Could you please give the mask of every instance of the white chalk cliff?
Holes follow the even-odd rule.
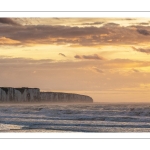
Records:
[[[93,99],[91,97],[84,95],[75,94],[71,93],[67,93],[53,92],[40,92],[40,89],[38,88],[30,88],[24,87],[20,88],[4,87],[0,87],[0,102],[58,102],[62,103],[63,102],[72,102],[85,103],[89,103],[93,102]]]
[[[91,97],[84,95],[75,94],[71,93],[67,93],[53,92],[40,92],[40,97],[42,101],[58,102],[82,102],[86,103],[87,102],[93,102],[93,99]]]

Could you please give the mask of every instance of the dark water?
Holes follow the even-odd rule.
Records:
[[[19,131],[28,132],[86,132],[150,132],[150,104],[108,104],[95,103],[91,104],[18,104],[0,104],[0,132],[21,132]]]

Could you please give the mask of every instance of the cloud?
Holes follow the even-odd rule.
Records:
[[[132,71],[136,73],[139,73],[140,71],[136,69],[133,68]]]
[[[9,18],[0,18],[0,23],[10,25],[18,25],[16,26],[20,25],[20,24],[16,22]]]
[[[18,58],[16,57],[14,58],[10,56],[0,56],[0,64],[1,66],[6,65],[30,65],[34,64],[32,65],[37,64],[42,64],[49,63],[53,61],[55,60],[49,59],[41,59],[37,60],[29,58],[25,58],[19,57]]]
[[[103,57],[96,54],[92,55],[75,55],[74,58],[79,59],[87,59],[100,60],[105,60],[105,58],[103,58]]]
[[[116,59],[101,61],[94,60],[92,61],[73,61],[67,62],[57,61],[50,59],[41,59],[37,60],[28,58],[22,58],[20,57],[16,58],[4,56],[0,56],[0,67],[2,67],[4,69],[26,68],[28,70],[29,68],[33,68],[34,70],[37,68],[41,69],[42,70],[51,70],[56,69],[56,70],[60,69],[64,70],[65,68],[69,69],[88,68],[93,68],[93,70],[94,70],[101,73],[106,72],[106,70],[114,70],[114,71],[118,69],[120,70],[136,68],[145,67],[150,67],[150,61],[141,61],[126,59]],[[136,71],[137,69],[133,70]],[[1,72],[2,74],[2,69]]]
[[[62,53],[60,53],[58,54],[64,57],[65,57],[67,56]]]
[[[115,23],[111,22],[106,24],[103,26],[108,26],[109,28],[109,26],[113,27],[116,26],[120,26],[120,24]]]
[[[18,42],[16,44],[14,41],[14,45],[20,45],[31,46],[41,44],[45,44],[66,45],[72,46],[76,45],[81,46],[98,46],[107,45],[111,43],[111,44],[122,45],[128,45],[135,44],[140,43],[138,44],[145,42],[145,43],[150,41],[150,36],[141,36],[144,35],[149,35],[150,27],[148,26],[131,26],[123,27],[118,24],[112,22],[110,23],[104,24],[104,25],[100,27],[92,26],[88,26],[80,27],[76,26],[72,27],[73,26],[53,25],[33,25],[15,26],[11,26],[5,25],[1,26],[0,31],[0,38],[5,37],[6,39],[10,39]],[[10,45],[9,42],[1,42],[0,44],[6,45]],[[93,24],[99,23],[101,22],[94,22]],[[12,42],[11,45],[13,44]]]
[[[15,40],[8,38],[4,37],[0,37],[0,45],[11,45],[20,44],[20,41]]]
[[[146,35],[144,36],[150,35],[149,31],[148,31],[144,29],[137,29],[137,31],[139,34]]]
[[[137,19],[131,18],[126,18],[123,20],[135,20]]]
[[[141,25],[149,25],[149,23],[147,22],[142,22],[137,24]]]
[[[81,59],[82,59],[82,56],[78,55],[75,55],[74,58]]]
[[[96,67],[92,67],[92,69],[98,73],[104,73],[104,71]]]
[[[67,44],[69,43],[74,44],[87,45],[92,44],[92,36],[95,35],[93,36],[104,34],[108,34],[108,33],[107,29],[103,28],[93,27],[78,27],[62,26],[38,25],[36,26],[32,25],[28,25],[26,26],[20,26],[16,27],[12,26],[2,26],[0,29],[0,37],[4,37],[19,41],[20,41],[21,46],[23,44],[47,44]],[[87,36],[90,37],[91,35],[91,39],[87,38]]]
[[[91,23],[84,23],[81,25],[99,25],[105,23],[103,22],[95,22]]]
[[[132,47],[135,51],[142,52],[143,53],[150,54],[150,48],[146,49],[142,48],[138,48]]]

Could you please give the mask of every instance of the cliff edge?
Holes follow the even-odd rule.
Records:
[[[93,102],[93,99],[91,97],[84,95],[75,94],[71,93],[67,93],[53,92],[40,92],[40,97],[41,101],[45,101],[56,102],[76,102],[80,103],[81,102],[85,103],[89,103]]]
[[[75,94],[71,93],[51,92],[40,92],[40,89],[38,88],[32,88],[24,87],[20,88],[4,87],[0,87],[0,102],[57,102],[61,103],[65,102],[70,103],[68,102],[77,103],[92,103],[93,101],[93,99],[91,97],[84,95]]]

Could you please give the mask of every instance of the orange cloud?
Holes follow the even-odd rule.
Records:
[[[8,45],[19,44],[22,42],[8,38],[4,37],[0,37],[0,44],[2,45],[6,45],[4,44]]]
[[[132,47],[135,51],[142,52],[143,53],[150,54],[150,48],[138,48]]]
[[[75,55],[74,58],[79,59],[87,59],[100,60],[105,60],[105,58],[102,58],[104,57],[97,55],[99,54],[96,54],[92,55]]]

